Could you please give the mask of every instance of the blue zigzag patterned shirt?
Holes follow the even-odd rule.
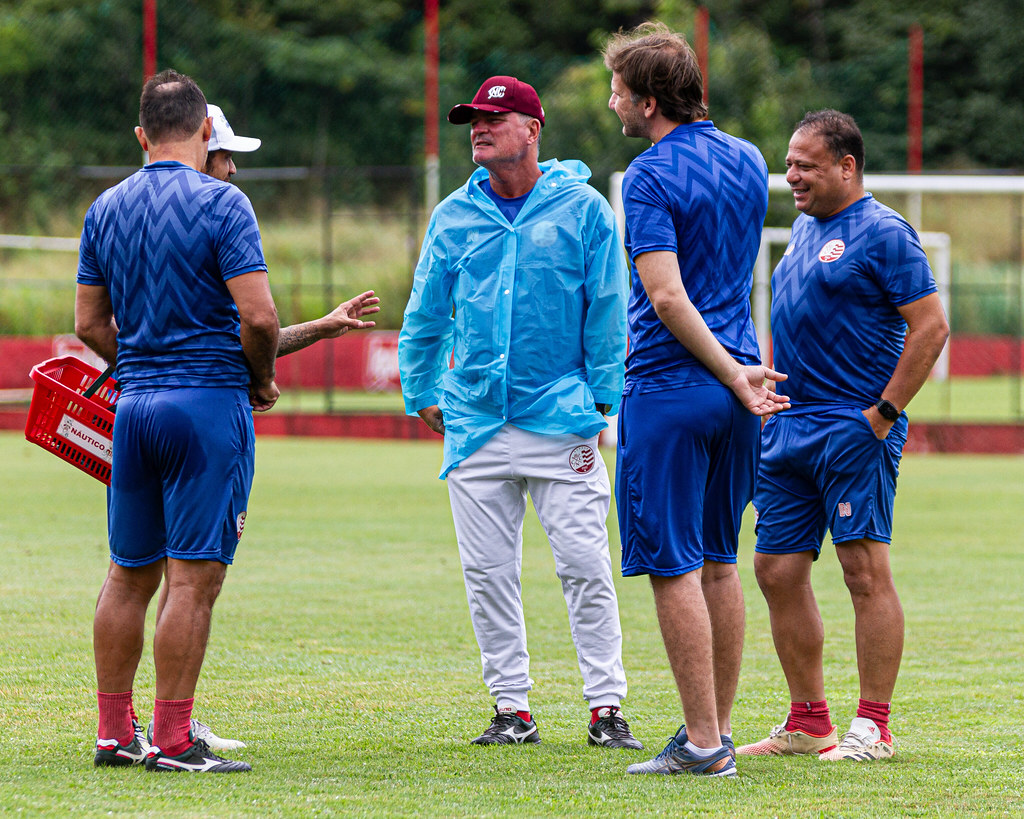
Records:
[[[155,162],[100,195],[87,212],[81,239],[77,283],[107,287],[118,326],[117,377],[126,390],[180,386],[197,387],[249,386],[250,374],[241,346],[238,310],[224,282],[235,276],[254,271],[266,271],[258,224],[249,200],[240,190],[177,162]]]
[[[801,213],[794,223],[791,240],[772,277],[773,302],[771,316],[775,368],[790,375],[782,389],[792,398],[793,408],[787,414],[813,409],[824,404],[849,406],[863,409],[878,401],[894,370],[903,349],[906,325],[897,308],[936,292],[935,282],[926,256],[912,227],[899,214],[867,195],[835,215],[822,220]]]
[[[676,252],[685,291],[717,339],[736,360],[749,365],[760,361],[750,305],[752,275],[767,207],[767,165],[753,144],[720,131],[708,120],[681,125],[632,161],[623,178],[623,198],[626,217],[625,243],[631,262],[632,287],[628,307],[630,351],[626,372],[627,390],[651,391],[720,382],[669,331],[658,317],[636,272],[635,258],[643,252],[662,251]]]

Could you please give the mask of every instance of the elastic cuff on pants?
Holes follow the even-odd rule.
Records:
[[[589,701],[589,709],[593,710],[597,708],[611,707],[616,708],[621,708],[621,700],[616,697],[599,697]]]

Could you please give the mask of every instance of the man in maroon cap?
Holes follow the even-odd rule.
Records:
[[[435,209],[423,245],[399,343],[399,359],[406,409],[444,437],[442,476],[447,481],[471,618],[480,649],[484,680],[496,702],[492,724],[472,742],[480,745],[534,743],[541,741],[527,698],[532,687],[521,593],[522,533],[527,497],[531,498],[549,540],[566,602],[586,699],[591,710],[587,743],[612,748],[641,748],[619,710],[627,687],[621,656],[621,634],[606,525],[610,501],[609,477],[598,449],[598,435],[617,406],[622,392],[627,278],[621,244],[609,204],[587,181],[591,172],[578,160],[539,162],[539,139],[546,115],[532,86],[511,76],[495,76],[484,82],[471,103],[453,107],[447,118],[456,125],[469,123],[474,175]]]

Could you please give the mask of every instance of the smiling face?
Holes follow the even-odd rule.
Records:
[[[500,164],[513,165],[523,161],[529,154],[530,146],[535,144],[540,130],[539,120],[512,112],[493,113],[487,112],[476,112],[472,118],[470,131],[473,162],[478,165],[487,168]]]
[[[828,218],[863,196],[863,187],[857,174],[856,161],[848,154],[837,161],[829,150],[822,135],[806,128],[795,132],[791,138],[786,159],[787,172],[786,179],[792,190],[796,208],[802,212],[817,218]]]
[[[611,83],[611,95],[607,106],[616,113],[623,125],[622,132],[626,137],[649,137],[649,121],[644,112],[644,102],[633,103],[632,98],[632,92],[626,87],[618,73],[613,72]]]

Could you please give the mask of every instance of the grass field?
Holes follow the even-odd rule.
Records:
[[[0,815],[59,816],[659,816],[669,814],[735,816],[1012,816],[1024,813],[1024,759],[1019,736],[1024,717],[1024,625],[1021,613],[1021,555],[1018,517],[1024,483],[1024,457],[909,456],[903,463],[893,562],[907,617],[907,643],[892,725],[901,746],[896,760],[874,765],[826,765],[810,758],[741,760],[737,781],[626,776],[624,767],[651,754],[593,749],[584,743],[585,705],[552,558],[534,518],[525,529],[524,586],[535,689],[530,697],[544,740],[538,747],[480,748],[467,744],[486,724],[491,702],[479,679],[479,660],[468,619],[444,484],[435,479],[441,454],[437,444],[261,438],[247,530],[218,607],[195,713],[223,735],[243,738],[249,746],[235,755],[254,764],[251,775],[194,776],[92,768],[95,700],[91,653],[91,614],[107,561],[102,486],[12,433],[0,433],[0,796]],[[630,695],[625,706],[635,732],[655,753],[681,720],[645,580],[618,578]],[[740,557],[748,610],[747,643],[734,724],[738,742],[760,739],[784,714],[788,702],[768,629],[766,608],[753,580],[749,526]],[[826,681],[834,716],[844,729],[857,701],[851,609],[832,547],[827,545],[814,577],[826,625]],[[141,716],[148,720],[154,689],[148,644],[135,692]]]

